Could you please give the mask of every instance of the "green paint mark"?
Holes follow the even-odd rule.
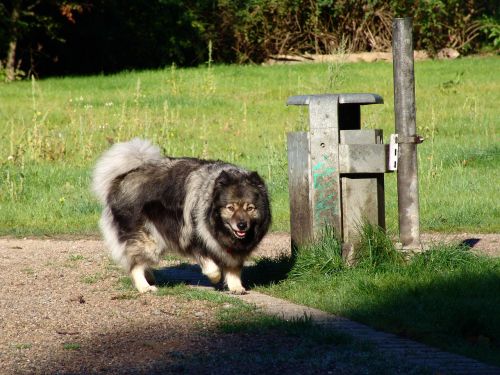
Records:
[[[325,154],[323,157],[325,160],[319,162],[312,167],[313,175],[313,187],[315,191],[316,198],[315,211],[315,218],[318,222],[324,215],[326,220],[332,212],[335,216],[339,212],[338,191],[332,191],[332,187],[334,190],[338,184],[338,176],[336,173],[336,168],[332,167],[327,164],[328,159]]]
[[[313,166],[312,169],[314,171],[321,169],[325,163],[323,160],[322,162],[320,162]]]

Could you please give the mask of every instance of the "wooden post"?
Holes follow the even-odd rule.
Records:
[[[313,236],[313,225],[312,212],[310,202],[310,184],[309,147],[309,134],[305,132],[297,132],[293,133],[288,133],[287,137],[288,151],[288,161],[290,209],[290,217],[292,244],[294,246],[307,243]]]
[[[326,227],[332,228],[348,249],[353,250],[358,239],[358,232],[362,223],[366,221],[385,228],[383,177],[383,173],[387,172],[387,146],[382,144],[382,132],[378,130],[360,130],[360,105],[382,103],[382,98],[374,94],[325,94],[323,95],[295,96],[288,99],[288,105],[309,105],[309,114],[310,132],[288,133],[289,184],[291,219],[291,236],[293,245],[301,245],[311,242]]]
[[[384,175],[387,169],[386,156],[387,147],[383,145],[382,130],[346,130],[341,132],[341,145],[352,151],[347,155],[343,156],[342,160],[346,160],[355,165],[355,167],[341,168],[342,174],[341,182],[342,192],[343,254],[346,259],[351,260],[355,257],[354,252],[360,241],[360,230],[365,222],[385,229]]]
[[[307,97],[297,97],[297,103],[289,100],[289,104],[309,105],[310,133],[289,133],[288,139],[289,183],[291,219],[291,230],[292,244],[301,245],[310,242],[326,226],[332,227],[338,235],[342,236],[340,192],[339,163],[338,155],[339,141],[338,116],[337,117],[338,95],[320,95]]]
[[[419,213],[418,172],[416,145],[421,142],[421,138],[416,135],[416,119],[415,96],[414,65],[412,31],[412,18],[396,18],[393,23],[393,61],[394,83],[394,104],[396,133],[398,134],[399,145],[397,183],[400,240],[403,248],[414,249],[421,248],[420,238]]]

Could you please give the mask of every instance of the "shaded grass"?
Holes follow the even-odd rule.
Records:
[[[239,340],[249,343],[237,348],[229,347],[223,351],[222,357],[219,353],[191,356],[188,352],[179,356],[180,361],[175,365],[187,372],[199,372],[200,365],[204,369],[213,367],[226,368],[231,372],[259,371],[268,372],[282,367],[291,368],[291,364],[308,372],[324,372],[339,368],[349,373],[358,373],[377,374],[383,371],[390,373],[426,374],[431,372],[422,367],[417,367],[394,361],[383,353],[377,351],[372,345],[358,341],[349,336],[313,324],[312,320],[306,316],[297,319],[287,320],[265,314],[256,307],[219,292],[201,289],[194,289],[182,284],[160,287],[157,296],[172,295],[189,300],[204,300],[217,307],[216,320],[217,318],[216,331],[224,336],[218,336],[218,340],[223,340],[225,336],[231,340],[236,336]],[[240,368],[243,362],[246,368]]]
[[[258,171],[267,181],[272,198],[273,230],[288,230],[289,226],[286,144],[286,132],[307,129],[308,116],[306,108],[286,108],[285,101],[291,95],[328,92],[331,88],[328,66],[320,63],[288,66],[215,66],[211,68],[182,69],[170,68],[155,71],[129,72],[109,76],[54,78],[41,81],[25,81],[0,86],[0,235],[86,234],[97,230],[98,205],[88,191],[91,169],[98,155],[114,142],[138,136],[151,139],[162,146],[164,153],[176,156],[192,156],[227,160]],[[500,202],[495,181],[500,180],[500,163],[497,137],[499,126],[500,81],[497,76],[498,57],[416,62],[417,131],[427,139],[419,148],[421,222],[423,230],[455,231],[459,230],[493,232],[500,231]],[[384,97],[385,105],[364,106],[362,110],[362,128],[383,128],[386,141],[394,130],[392,68],[387,62],[342,64],[342,80],[334,82],[335,92],[376,92]],[[386,177],[387,224],[395,229],[397,217],[395,174]]]
[[[463,246],[439,246],[417,255],[406,261],[382,235],[373,228],[366,230],[356,266],[352,267],[342,266],[340,248],[334,240],[327,239],[328,246],[321,244],[314,248],[305,248],[298,251],[296,264],[291,270],[289,279],[258,289],[276,296],[311,306],[365,323],[373,327],[423,342],[427,344],[494,364],[500,365],[500,259],[475,255]],[[336,255],[337,261],[331,261]]]

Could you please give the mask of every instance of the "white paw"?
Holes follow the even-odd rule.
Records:
[[[229,287],[229,292],[232,294],[242,295],[247,294],[247,293],[246,289],[242,286],[238,286],[236,287]]]
[[[139,292],[139,293],[156,292],[158,291],[158,288],[156,286],[152,285],[141,285],[143,286],[138,286],[137,289]]]

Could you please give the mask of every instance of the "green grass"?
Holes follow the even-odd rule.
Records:
[[[342,261],[341,248],[334,238],[328,237],[317,245],[299,249],[294,262],[290,267],[287,278],[277,283],[257,283],[259,289],[264,292],[359,321],[380,329],[487,362],[500,365],[500,259],[475,255],[464,247],[440,246],[406,260],[393,246],[384,234],[372,228],[364,230],[364,239],[354,267],[347,267]]]
[[[77,343],[65,343],[63,346],[64,349],[67,350],[73,351],[74,350],[79,350],[81,349],[81,345]]]
[[[97,157],[112,142],[126,140],[136,136],[153,139],[169,154],[179,156],[196,156],[227,160],[258,171],[267,181],[272,198],[273,230],[289,230],[286,142],[286,132],[307,129],[307,112],[305,108],[285,107],[286,98],[292,95],[331,92],[374,92],[384,96],[385,104],[362,107],[362,127],[384,129],[386,142],[394,127],[392,73],[392,65],[384,62],[339,65],[333,73],[328,65],[316,64],[281,66],[217,66],[189,69],[168,68],[156,71],[128,72],[107,76],[54,78],[38,81],[26,81],[0,85],[0,235],[49,235],[66,234],[87,235],[96,232],[99,208],[88,189],[91,171]],[[497,185],[500,180],[498,135],[499,125],[500,80],[497,74],[500,58],[488,57],[441,61],[416,62],[417,131],[427,139],[419,148],[421,222],[422,230],[499,232],[500,202]],[[394,174],[386,177],[387,220],[389,228],[395,228],[397,222]]]

